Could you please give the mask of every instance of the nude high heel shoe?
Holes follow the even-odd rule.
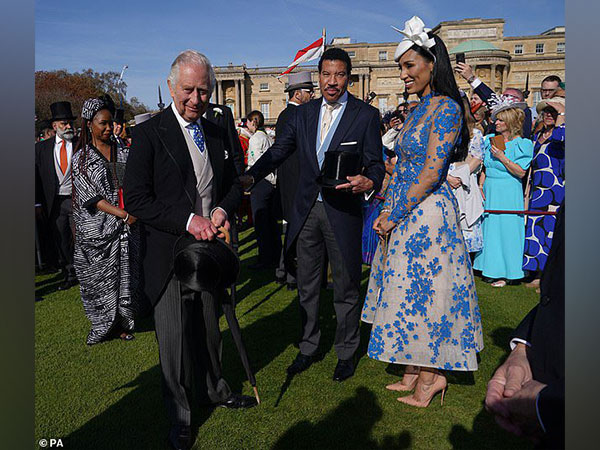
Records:
[[[386,389],[393,391],[403,392],[412,391],[415,387],[418,381],[418,376],[420,372],[420,367],[415,370],[410,372],[405,372],[403,377],[401,381],[392,384],[386,385]],[[404,383],[404,379],[408,375],[416,375],[409,383]]]
[[[420,383],[416,386],[415,391],[412,395],[405,397],[398,397],[398,401],[412,406],[424,408],[428,406],[435,395],[439,392],[441,392],[441,403],[442,407],[447,387],[447,382],[444,376],[440,375],[437,375],[433,383],[429,385],[425,385],[424,383]],[[420,400],[415,397],[417,395],[423,398]]]

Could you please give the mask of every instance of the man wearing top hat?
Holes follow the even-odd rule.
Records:
[[[121,108],[116,108],[115,111],[113,121],[113,134],[116,140],[122,147],[126,147],[126,145],[122,138],[122,135],[124,127],[125,120],[124,118],[125,110]]]
[[[295,245],[297,252],[297,279],[302,321],[302,334],[299,353],[287,372],[293,374],[306,370],[313,363],[320,339],[319,320],[319,298],[324,250],[326,246],[332,270],[334,286],[334,304],[337,320],[334,346],[339,360],[332,379],[342,381],[352,376],[355,368],[354,356],[359,344],[359,323],[361,306],[359,296],[361,269],[362,200],[366,194],[379,190],[384,176],[379,111],[346,92],[351,72],[351,62],[347,52],[338,48],[330,48],[324,52],[319,61],[319,83],[322,97],[291,109],[290,116],[277,136],[275,143],[241,179],[244,186],[248,187],[275,169],[289,156],[295,152],[298,158],[299,176],[298,188],[294,197],[287,234],[287,252]],[[355,170],[349,170],[337,184],[324,185],[322,175],[335,171],[337,163],[343,163],[349,159],[356,162]],[[334,167],[323,164],[325,160],[332,162]]]
[[[72,113],[70,102],[64,101],[50,104],[52,128],[57,132],[53,139],[47,139],[36,144],[35,150],[36,208],[36,217],[46,217],[58,251],[58,264],[65,278],[57,289],[62,290],[68,289],[77,283],[76,277],[73,265],[73,242],[71,196],[72,191],[71,170],[71,163],[75,144],[74,140],[75,134],[73,123],[75,117]]]
[[[145,225],[142,237],[142,288],[154,309],[154,318],[162,375],[163,397],[171,424],[168,440],[172,448],[190,448],[192,444],[191,428],[192,390],[202,397],[196,402],[232,408],[244,408],[256,405],[254,398],[232,393],[222,374],[221,361],[221,341],[218,312],[224,291],[193,291],[173,276],[174,251],[177,240],[187,232],[198,240],[212,240],[218,235],[218,227],[229,228],[229,220],[239,205],[242,193],[226,131],[203,117],[216,82],[213,68],[207,57],[193,50],[187,50],[178,55],[171,66],[167,84],[174,102],[161,112],[133,128],[133,140],[127,163],[124,184],[125,209]]]
[[[276,123],[276,137],[281,134],[294,108],[310,101],[314,96],[314,88],[312,80],[311,72],[305,71],[293,73],[288,76],[288,85],[285,89],[289,99],[287,106],[280,114]],[[299,163],[297,155],[294,153],[284,161],[278,169],[278,175],[277,182],[279,189],[281,198],[282,214],[284,220],[289,223],[290,219],[290,214],[293,207],[294,197],[299,181]],[[277,270],[276,276],[278,280],[285,281],[291,290],[296,283],[294,276],[284,266],[284,255],[282,255],[280,266]],[[285,247],[282,252],[285,253]]]

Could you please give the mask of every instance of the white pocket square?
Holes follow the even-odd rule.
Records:
[[[354,141],[350,142],[346,142],[340,143],[341,146],[348,145],[353,145],[357,144],[357,141]]]
[[[228,159],[229,155],[228,151],[226,149],[224,152],[224,159]]]

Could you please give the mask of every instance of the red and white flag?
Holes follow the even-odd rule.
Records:
[[[317,59],[323,54],[324,50],[324,45],[325,39],[322,37],[317,40],[305,48],[298,51],[293,62],[289,65],[287,70],[281,73],[278,77],[280,77],[292,71],[295,67],[301,63]]]

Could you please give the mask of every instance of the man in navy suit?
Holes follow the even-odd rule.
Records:
[[[265,153],[241,179],[244,186],[248,187],[278,167],[287,157],[296,152],[299,164],[299,188],[296,192],[292,212],[290,210],[286,252],[295,247],[297,254],[297,280],[302,321],[302,334],[299,354],[288,368],[288,373],[293,374],[306,370],[311,364],[317,351],[321,333],[318,324],[319,299],[324,251],[326,247],[332,269],[334,285],[334,305],[337,321],[334,345],[339,360],[332,379],[342,381],[352,376],[355,368],[354,356],[359,344],[359,325],[360,313],[359,290],[361,267],[362,198],[380,189],[385,172],[382,156],[379,111],[346,92],[351,72],[351,62],[347,52],[338,48],[330,48],[322,55],[318,65],[321,97],[294,108],[272,147]],[[333,188],[323,188],[318,183],[326,151],[343,151],[359,154],[361,174],[348,177],[348,182]]]

